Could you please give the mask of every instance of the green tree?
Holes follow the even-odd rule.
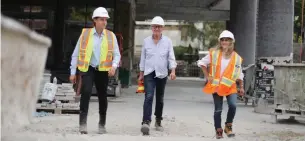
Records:
[[[204,46],[208,47],[209,48],[214,47],[216,44],[217,46],[219,34],[227,27],[224,26],[226,26],[224,21],[209,21],[204,24],[204,28],[205,34],[204,32],[205,40],[208,42],[204,42]]]
[[[207,21],[203,23],[203,28],[201,29],[199,29],[196,27],[194,22],[184,22],[184,23],[181,28],[185,28],[187,31],[186,33],[188,38],[190,38],[192,42],[194,39],[198,39],[202,44],[204,48],[204,50],[208,50],[207,49],[215,46],[218,42],[218,37],[222,30],[223,31],[225,28],[225,22],[223,21]],[[183,39],[186,40],[187,40],[187,38]]]
[[[302,0],[295,0],[294,15],[295,15],[294,22],[294,42],[300,42],[302,38],[301,28],[302,26],[304,27],[301,22],[303,21],[301,21],[302,19]],[[303,16],[305,22],[305,15],[304,15]],[[304,36],[303,34],[303,38],[304,40]],[[304,9],[303,10],[304,12]],[[305,11],[304,13],[305,14]]]
[[[89,14],[86,12],[86,8],[79,8],[73,7],[71,8],[70,19],[73,20],[80,21],[84,21],[86,20],[86,16]]]

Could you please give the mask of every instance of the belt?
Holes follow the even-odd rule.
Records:
[[[94,70],[98,70],[98,66],[96,67],[89,66],[89,68],[93,69]]]

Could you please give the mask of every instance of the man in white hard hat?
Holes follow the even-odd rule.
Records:
[[[109,76],[114,76],[119,63],[121,57],[116,37],[114,33],[106,29],[107,19],[110,18],[106,9],[102,7],[98,7],[100,8],[95,9],[93,13],[92,19],[94,23],[94,28],[85,28],[83,29],[72,56],[71,65],[70,69],[71,69],[70,81],[73,83],[76,83],[76,73],[80,74],[81,88],[80,111],[79,117],[80,133],[87,134],[87,119],[89,104],[90,99],[92,91],[93,84],[94,82],[96,87],[99,103],[99,113],[100,119],[98,125],[100,135],[101,134],[106,133],[105,125],[106,123],[106,116],[108,104],[107,99],[107,92],[108,82]]]
[[[228,105],[228,111],[224,131],[228,137],[235,137],[232,126],[236,111],[236,106],[237,98],[238,94],[242,95],[244,94],[243,79],[244,76],[242,72],[242,59],[234,50],[234,45],[235,39],[233,33],[225,29],[219,36],[219,43],[217,47],[209,50],[209,54],[204,57],[198,61],[198,66],[201,67],[204,74],[206,78],[207,76],[208,83],[204,86],[203,91],[204,93],[212,95],[214,100],[214,125],[217,139],[223,138],[223,130],[221,124],[221,118],[223,102],[223,98],[226,97]],[[237,81],[240,85],[240,90],[238,91],[236,83]],[[209,71],[207,69],[207,65],[211,65]]]
[[[168,37],[162,34],[164,26],[164,21],[159,15],[153,18],[151,23],[152,35],[144,39],[141,55],[140,66],[139,64],[140,69],[139,80],[143,80],[144,78],[145,99],[143,107],[143,115],[141,131],[145,136],[149,134],[151,120],[152,110],[152,105],[154,97],[154,93],[156,89],[156,99],[155,112],[156,120],[155,125],[157,130],[162,131],[163,129],[161,123],[163,110],[164,100],[163,102],[165,87],[166,83],[169,69],[171,70],[170,79],[173,80],[176,78],[175,71],[176,66],[177,66],[174,53],[172,42]]]

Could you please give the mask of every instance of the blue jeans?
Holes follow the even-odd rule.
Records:
[[[164,96],[165,86],[167,81],[167,77],[163,78],[164,79],[156,78],[155,77],[155,72],[153,72],[149,74],[145,76],[144,75],[144,80],[145,98],[143,108],[143,121],[151,121],[152,110],[152,106],[154,97],[154,92],[156,88],[156,96],[155,113],[156,119],[162,120],[162,116],[164,103]]]
[[[220,128],[221,128],[221,117],[223,106],[223,96],[220,96],[216,93],[213,94],[214,104],[215,108],[214,109],[214,123],[215,129]],[[225,123],[233,123],[233,120],[235,116],[236,112],[236,106],[237,98],[237,94],[232,94],[228,96],[226,96],[229,109],[227,114],[227,118]]]

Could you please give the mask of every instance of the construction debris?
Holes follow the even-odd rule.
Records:
[[[58,84],[50,83],[46,83],[44,88],[49,90],[48,91],[44,91],[41,94],[37,104],[36,105],[36,111],[42,111],[51,112],[55,114],[67,114],[65,113],[78,114],[79,112],[79,102],[80,96],[76,96],[76,93],[73,88],[73,85],[68,83]],[[54,94],[51,92],[55,92]]]

